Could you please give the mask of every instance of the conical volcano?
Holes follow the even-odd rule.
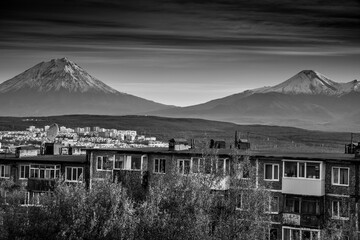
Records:
[[[161,104],[131,95],[117,91],[99,80],[93,77],[77,64],[65,58],[51,60],[47,62],[42,62],[14,77],[0,84],[0,99],[3,104],[0,107],[0,115],[5,116],[37,116],[52,115],[75,114],[99,114],[114,115],[137,114],[150,111],[163,109],[168,106]]]
[[[319,72],[312,70],[303,70],[286,80],[276,85],[249,90],[197,105],[181,108],[168,109],[154,113],[161,116],[174,117],[181,117],[202,118],[214,120],[229,121],[242,124],[265,124],[303,127],[311,129],[332,130],[344,130],[348,131],[358,129],[360,112],[357,106],[360,101],[360,85],[359,81],[355,80],[343,83],[334,81]]]

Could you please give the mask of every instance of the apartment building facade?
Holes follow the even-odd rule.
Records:
[[[23,199],[20,199],[20,204],[25,205],[36,205],[40,204],[39,200],[41,195],[45,193],[53,190],[57,180],[62,179],[66,182],[71,183],[88,182],[89,176],[89,169],[85,155],[40,155],[21,157],[19,155],[7,154],[0,154],[0,182],[11,181],[18,188],[23,190],[24,195]],[[6,203],[6,195],[9,190],[5,188],[0,188],[0,197],[1,203]]]
[[[266,238],[272,240],[279,239],[314,240],[323,238],[327,234],[325,230],[339,227],[343,227],[344,233],[340,239],[358,239],[359,223],[360,159],[350,154],[318,153],[286,153],[255,151],[239,149],[199,149],[186,147],[185,141],[180,141],[181,146],[176,147],[176,142],[170,145],[172,149],[158,148],[118,149],[86,149],[87,155],[44,155],[20,157],[13,155],[0,155],[0,181],[10,179],[26,189],[23,204],[27,205],[38,204],[39,195],[45,192],[51,191],[57,178],[61,178],[67,182],[85,182],[90,188],[94,181],[102,181],[107,178],[114,179],[127,186],[136,198],[145,199],[150,184],[156,184],[160,176],[176,174],[182,175],[195,174],[207,174],[220,173],[217,183],[211,187],[215,193],[223,193],[233,199],[234,205],[234,211],[242,211],[242,198],[235,189],[242,187],[230,178],[250,181],[253,188],[260,188],[270,192],[267,214],[271,217],[271,227]],[[6,192],[2,189],[0,198],[5,200]],[[246,169],[244,162],[249,164],[250,168]]]
[[[307,240],[314,240],[323,238],[328,233],[324,231],[342,226],[343,233],[339,239],[358,239],[359,225],[359,187],[360,178],[359,159],[355,159],[354,155],[326,153],[294,153],[256,152],[247,150],[221,149],[213,149],[206,154],[217,154],[216,162],[210,161],[204,152],[197,149],[180,148],[183,150],[151,148],[143,149],[87,149],[90,168],[90,182],[100,180],[109,177],[114,177],[141,195],[145,195],[148,186],[155,183],[158,176],[177,173],[182,175],[198,173],[209,174],[215,172],[221,172],[223,177],[212,189],[217,192],[222,192],[234,199],[234,209],[241,211],[241,196],[234,196],[231,192],[238,187],[235,181],[229,181],[233,174],[237,174],[236,178],[253,182],[254,188],[261,188],[271,192],[268,214],[271,215],[271,226],[267,239],[279,239],[288,240],[292,239]],[[247,160],[255,171],[234,171],[238,165]]]

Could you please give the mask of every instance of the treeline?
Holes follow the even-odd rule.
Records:
[[[260,189],[248,192],[242,196],[241,203],[236,203],[234,198],[212,190],[210,184],[214,179],[198,176],[178,177],[159,177],[155,183],[148,188],[146,198],[141,201],[135,201],[125,188],[111,180],[94,182],[89,190],[84,184],[69,184],[59,181],[54,191],[42,195],[39,200],[40,205],[28,206],[21,205],[24,195],[24,191],[9,183],[2,182],[2,187],[8,189],[6,204],[1,204],[0,221],[0,239],[182,239],[263,239],[269,231],[269,214],[266,214],[266,203],[269,198],[268,193]],[[243,209],[243,211],[236,210],[236,206]]]

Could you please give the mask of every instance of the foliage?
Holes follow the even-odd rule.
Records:
[[[254,184],[254,171],[248,159],[240,168],[248,168],[252,179],[242,180],[237,178],[239,169],[232,169],[234,179],[215,168],[218,158],[216,150],[208,150],[203,153],[204,158],[211,163],[214,171],[210,174],[199,173],[185,174],[178,174],[176,167],[170,173],[154,175],[148,187],[140,191],[146,191],[144,198],[138,198],[138,194],[130,194],[137,185],[130,185],[130,191],[121,184],[111,179],[93,181],[90,189],[84,184],[70,184],[58,180],[54,191],[41,195],[40,205],[24,206],[22,200],[24,196],[24,189],[15,189],[7,198],[7,205],[1,205],[1,211],[0,216],[3,220],[0,239],[182,239],[262,239],[269,226],[270,216],[265,212],[269,197],[269,192],[261,188],[256,188]],[[225,190],[220,189],[225,180],[238,187]],[[236,209],[238,195],[243,195],[242,203],[244,207],[240,210]]]

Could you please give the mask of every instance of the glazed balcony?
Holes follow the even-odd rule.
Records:
[[[309,161],[305,161],[283,160],[283,167],[284,171],[282,181],[282,193],[287,194],[303,195],[314,196],[325,196],[325,164],[322,162]]]

